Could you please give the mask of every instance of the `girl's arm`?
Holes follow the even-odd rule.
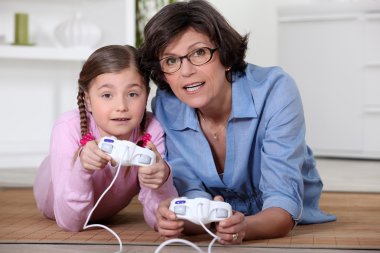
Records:
[[[72,125],[63,123],[56,124],[53,130],[51,138],[50,159],[50,164],[52,172],[52,180],[54,199],[53,205],[55,218],[58,225],[65,230],[72,231],[81,231],[88,214],[93,206],[94,192],[92,178],[92,172],[83,168],[78,157],[75,157],[79,148],[79,142],[80,136]]]
[[[139,201],[142,203],[144,212],[144,217],[149,226],[157,230],[156,222],[157,223],[156,215],[159,204],[163,201],[169,198],[177,197],[178,195],[177,191],[174,186],[171,170],[169,165],[170,171],[166,181],[158,188],[156,189],[149,188],[142,186],[139,195]],[[151,141],[155,146],[162,159],[165,155],[165,137],[164,132],[158,121],[154,118],[152,118],[148,127],[147,131],[152,137]]]

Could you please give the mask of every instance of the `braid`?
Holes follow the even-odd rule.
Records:
[[[143,117],[140,123],[140,131],[139,138],[136,143],[137,145],[141,147],[145,147],[146,144],[144,138],[146,134],[150,135],[146,132],[147,118],[147,111],[145,110]]]
[[[77,98],[77,102],[79,110],[80,116],[80,124],[82,137],[87,134],[88,126],[87,120],[86,109],[84,99],[84,95],[85,95],[82,89],[80,87],[78,93]]]
[[[143,117],[140,123],[140,131],[141,135],[145,134],[146,128],[146,109],[145,111]]]

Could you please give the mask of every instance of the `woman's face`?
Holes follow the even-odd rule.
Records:
[[[191,107],[195,108],[218,107],[230,90],[230,86],[225,76],[226,69],[220,62],[218,49],[216,50],[213,55],[212,59],[207,63],[200,66],[196,66],[189,62],[188,58],[182,58],[182,63],[179,70],[170,74],[165,74],[166,81],[167,81],[176,97]],[[206,35],[198,32],[191,28],[190,28],[172,41],[166,48],[160,57],[161,59],[169,56],[180,57],[185,55],[199,48],[206,47],[213,49],[215,46]]]

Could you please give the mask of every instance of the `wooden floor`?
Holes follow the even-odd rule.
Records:
[[[330,213],[336,214],[339,219],[335,222],[315,225],[297,226],[287,237],[276,239],[244,242],[242,246],[226,247],[216,244],[213,248],[213,252],[305,252],[320,252],[324,253],[335,252],[380,252],[380,194],[323,192],[321,203],[322,209]],[[100,229],[73,233],[61,231],[53,221],[43,218],[37,211],[30,188],[23,189],[4,189],[0,191],[0,252],[115,252],[118,248],[116,240],[107,231]],[[141,211],[141,206],[136,200],[133,203],[112,219],[106,222],[107,226],[111,227],[121,238],[124,244],[123,252],[154,252],[158,245],[165,240],[153,231],[144,223]],[[211,239],[208,235],[183,238],[193,241],[207,252],[207,246]],[[195,250],[185,246],[169,246],[160,252],[195,252]]]
[[[112,253],[119,249],[114,245],[84,245],[46,244],[0,244],[0,252],[3,253],[73,253],[71,252],[80,253]],[[380,250],[366,250],[344,249],[310,249],[300,248],[302,249],[294,248],[257,248],[237,246],[233,247],[212,247],[212,253],[371,253],[380,252]],[[122,252],[125,253],[154,253],[158,246],[137,245],[124,245]],[[169,246],[162,249],[161,253],[193,253],[198,251],[186,246]],[[207,252],[207,247],[200,247],[203,252]]]

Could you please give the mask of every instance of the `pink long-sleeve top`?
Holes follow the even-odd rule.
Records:
[[[81,140],[79,110],[74,110],[64,113],[55,123],[51,135],[50,152],[39,167],[34,186],[34,194],[39,210],[47,217],[55,220],[62,229],[69,231],[81,231],[89,213],[100,196],[110,184],[117,169],[108,164],[104,169],[92,172],[83,168],[77,155]],[[117,179],[114,184],[100,202],[91,217],[91,221],[103,220],[114,215],[128,205],[134,196],[138,194],[138,198],[142,205],[145,220],[150,227],[155,228],[156,222],[155,213],[160,202],[164,199],[178,195],[174,186],[171,173],[166,182],[159,188],[155,190],[139,185],[138,176],[138,166],[126,167],[122,166]],[[151,140],[163,158],[165,151],[164,131],[152,114],[148,112],[147,119],[150,123],[146,131],[152,135]],[[101,138],[100,133],[91,115],[88,114],[90,130],[96,139]],[[135,129],[129,140],[133,142],[137,142],[139,135],[139,129]]]

